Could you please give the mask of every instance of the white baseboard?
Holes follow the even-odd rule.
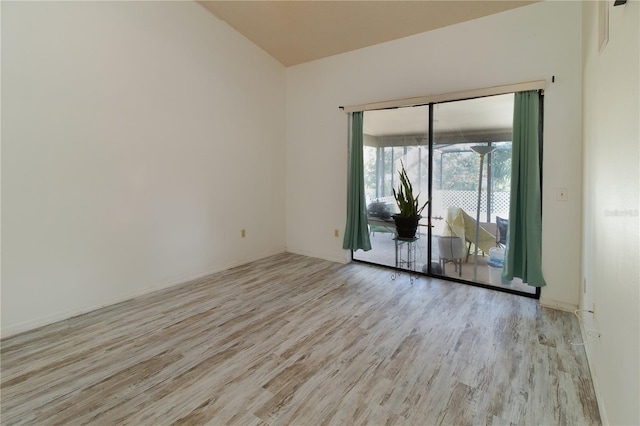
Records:
[[[568,312],[574,312],[578,307],[577,305],[564,302],[557,301],[550,299],[540,298],[539,302],[541,306]]]
[[[598,406],[602,426],[603,425],[609,425],[607,414],[601,394],[597,372],[595,366],[595,357],[592,346],[586,344],[584,347],[591,377]],[[583,342],[587,342],[594,337],[587,335],[583,322],[580,322],[580,329]]]
[[[595,367],[595,356],[592,347],[588,345],[584,345],[587,360],[597,402],[602,425],[609,425],[609,423],[600,390],[597,373]],[[579,307],[576,305],[549,299],[545,299],[541,298],[539,302],[541,306],[574,313],[573,312]],[[592,339],[593,337],[586,334],[583,323],[579,321],[580,329],[583,343]]]
[[[245,259],[211,267],[208,272],[164,283],[160,283],[108,300],[96,305],[91,305],[58,312],[54,314],[37,318],[8,326],[3,325],[0,331],[0,339],[4,339],[18,334],[61,321],[128,300],[145,295],[174,286],[184,284],[207,276],[212,274],[226,270],[274,255],[283,253],[284,249],[255,255]]]
[[[0,333],[1,339],[3,339],[44,326],[85,314],[102,308],[119,303],[147,294],[164,289],[208,275],[208,274],[174,283],[161,284],[156,286],[152,286],[115,298],[106,300],[102,303],[95,305],[91,305],[58,312],[54,314],[40,317],[19,323],[7,326],[3,326]]]
[[[306,250],[289,247],[287,247],[286,252],[325,260],[334,262],[342,264],[346,264],[349,262],[348,253],[345,249],[343,252],[343,256],[334,255],[334,254],[319,253]]]

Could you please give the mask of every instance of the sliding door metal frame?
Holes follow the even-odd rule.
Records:
[[[427,229],[427,272],[413,271],[412,273],[432,278],[474,286],[535,299],[540,299],[541,291],[540,287],[536,287],[536,290],[534,294],[522,292],[505,287],[500,287],[443,275],[434,274],[432,270],[432,203],[429,203],[427,208],[428,212]],[[484,94],[479,96],[457,99],[445,100],[418,105],[394,106],[378,109],[394,109],[407,107],[428,105],[428,142],[429,150],[428,155],[429,159],[428,192],[430,199],[433,193],[433,150],[434,142],[433,133],[434,105],[444,103],[455,102],[493,96],[498,94]],[[539,140],[541,181],[540,184],[542,189],[543,136],[542,132],[544,119],[543,115],[544,109],[543,103],[544,99],[544,92],[540,88]],[[384,265],[368,261],[360,260],[353,258],[353,250],[351,250],[352,260],[356,262],[387,268],[395,270],[406,271],[393,266]],[[538,84],[541,82],[534,82]]]

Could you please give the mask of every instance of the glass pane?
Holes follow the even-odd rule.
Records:
[[[481,98],[440,104],[434,106],[434,134],[433,213],[432,273],[488,285],[503,287],[534,294],[536,290],[517,280],[506,282],[501,278],[504,247],[501,243],[505,231],[496,222],[508,219],[509,213],[513,103],[513,94]]]
[[[419,199],[423,204],[428,198],[429,155],[428,150],[428,106],[376,111],[365,111],[364,116],[364,154],[365,188],[372,251],[365,252],[360,250],[353,253],[354,259],[389,266],[426,272],[427,258],[427,222],[426,218],[421,221],[417,233],[418,240],[411,243],[411,257],[415,256],[415,262],[406,262],[407,245],[395,239],[395,225],[391,215],[398,212],[392,189],[399,186],[399,172],[404,164],[415,194],[420,194]],[[428,213],[424,210],[423,217]]]

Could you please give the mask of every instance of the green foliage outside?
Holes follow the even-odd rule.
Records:
[[[476,191],[478,186],[478,175],[480,163],[480,159],[479,155],[472,151],[455,151],[451,152],[443,152],[440,160],[435,160],[434,188],[446,190],[457,190]],[[487,173],[486,160],[491,157],[491,171],[492,175],[493,191],[502,192],[509,192],[510,188],[511,166],[511,143],[500,143],[497,150],[493,152],[490,156],[485,158],[484,177]]]
[[[438,150],[434,151],[434,189],[466,191],[476,191],[478,183],[479,155],[470,150],[466,151],[465,147],[471,144],[459,144],[459,150]],[[394,165],[406,152],[410,152],[418,147],[387,147],[380,149],[374,147],[364,146],[364,170],[366,198],[372,200],[393,195],[393,189],[398,183],[398,175]],[[494,144],[498,148],[490,155],[493,191],[500,192],[510,192],[511,164],[511,142],[501,142]],[[427,161],[427,149],[423,149],[423,168],[418,179],[418,170],[407,163],[409,175],[416,177],[412,181],[416,187],[420,187],[422,192],[426,193],[426,177],[428,172]],[[384,175],[377,177],[377,155],[383,155],[382,167]],[[378,183],[382,184],[381,188],[377,189]],[[486,162],[484,174],[486,176]]]

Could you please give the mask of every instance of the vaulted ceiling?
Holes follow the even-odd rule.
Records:
[[[369,1],[365,0],[355,1],[211,1],[201,0],[200,4],[286,66],[291,66],[447,26],[534,3],[528,0],[505,0],[495,1],[477,0]]]

